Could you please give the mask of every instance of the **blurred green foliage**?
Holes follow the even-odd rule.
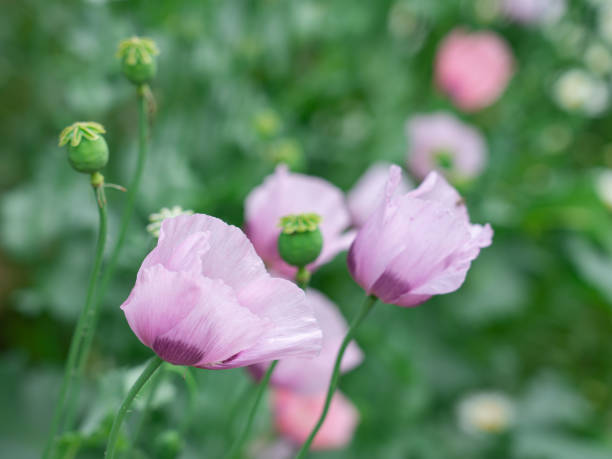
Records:
[[[496,232],[493,246],[482,252],[462,289],[412,310],[380,305],[357,334],[367,357],[365,363],[342,379],[343,390],[360,409],[361,423],[350,449],[316,454],[322,458],[432,458],[602,459],[612,457],[612,216],[595,191],[597,171],[612,166],[611,114],[592,120],[563,112],[551,100],[551,83],[560,70],[580,64],[586,43],[597,40],[595,2],[574,2],[558,26],[527,28],[477,14],[482,1],[377,0],[357,2],[349,0],[67,1],[23,0],[3,3],[0,18],[0,314],[0,375],[0,451],[12,459],[37,457],[44,441],[72,327],[82,305],[92,254],[97,211],[86,178],[72,171],[56,138],[61,129],[76,120],[95,120],[105,125],[111,154],[106,181],[126,184],[135,163],[137,117],[134,88],[122,78],[115,48],[121,39],[138,33],[155,39],[160,48],[158,75],[152,86],[159,107],[152,127],[151,152],[126,248],[106,300],[82,399],[81,431],[64,439],[67,457],[100,457],[110,420],[120,401],[128,370],[140,364],[150,352],[135,339],[118,307],[130,291],[137,267],[155,241],[144,231],[148,214],[176,204],[242,225],[244,197],[283,159],[299,170],[322,177],[348,190],[370,163],[381,158],[402,164],[405,156],[404,120],[414,113],[453,108],[432,84],[432,64],[438,41],[455,26],[494,29],[510,42],[518,69],[503,98],[487,110],[461,117],[479,127],[486,136],[491,157],[484,175],[464,191],[474,222],[491,222]],[[180,458],[221,457],[243,416],[248,377],[242,370],[213,372],[196,371],[200,388],[194,418]],[[459,430],[455,407],[468,393],[486,389],[505,392],[516,402],[517,424],[507,435],[475,437]],[[187,408],[187,391],[179,378],[167,378],[174,395],[154,408],[135,457],[160,457]],[[316,273],[312,281],[351,318],[362,294],[347,273],[343,255]],[[110,189],[112,245],[124,196]],[[263,409],[257,426],[258,442],[273,437],[269,414]],[[563,32],[572,26],[583,32],[577,42]],[[139,414],[137,406],[129,426],[134,426]]]

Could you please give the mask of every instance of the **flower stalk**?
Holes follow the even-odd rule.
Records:
[[[119,409],[114,419],[108,439],[107,446],[105,454],[105,458],[109,459],[113,459],[115,456],[117,440],[119,435],[120,428],[127,413],[136,396],[150,378],[152,377],[164,361],[156,355],[149,360],[145,368],[139,377],[130,389]]]
[[[324,407],[317,423],[297,454],[295,459],[302,459],[306,456],[314,439],[326,418],[333,395],[338,385],[340,374],[340,367],[345,351],[352,339],[355,331],[367,316],[374,306],[378,299],[374,296],[370,295],[366,298],[360,310],[351,323],[346,335],[343,340],[338,352],[326,397]]]
[[[79,373],[77,367],[79,354],[83,341],[88,339],[88,335],[92,334],[93,330],[87,326],[93,312],[92,308],[103,258],[107,233],[107,208],[103,193],[104,185],[104,177],[98,172],[94,172],[91,177],[92,186],[98,203],[99,219],[98,236],[93,268],[89,280],[85,304],[78,319],[76,329],[72,338],[59,398],[52,421],[51,428],[43,455],[44,459],[54,457],[56,436],[60,433],[60,427],[66,420],[66,411],[70,404],[69,396],[78,383]]]

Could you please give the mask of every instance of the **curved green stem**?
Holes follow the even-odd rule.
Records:
[[[121,405],[114,419],[108,439],[105,455],[106,459],[113,459],[115,456],[116,445],[120,429],[124,419],[133,401],[138,393],[163,362],[161,358],[156,355],[149,360],[145,368],[139,377],[133,385]]]
[[[146,399],[139,421],[135,430],[134,430],[132,442],[134,446],[137,445],[138,441],[146,423],[151,409],[151,405],[156,393],[157,389],[163,378],[165,366],[160,369],[160,370],[153,375],[149,384],[150,384],[149,392]]]
[[[242,449],[248,438],[257,410],[259,404],[271,377],[272,373],[278,362],[278,360],[276,360],[271,363],[259,384],[254,403],[249,414],[246,424],[240,436],[233,446],[228,455],[229,458],[236,459],[241,456]]]
[[[124,244],[133,211],[145,164],[147,155],[148,126],[147,105],[144,88],[140,87],[138,91],[139,117],[139,146],[136,169],[131,182],[127,191],[126,200],[121,219],[118,237],[103,275],[99,292],[91,312],[87,326],[90,332],[86,334],[80,353],[77,372],[78,378],[82,377],[89,355],[101,309],[101,305],[117,264],[120,253]],[[72,425],[73,409],[68,415],[67,429],[71,429]]]
[[[341,362],[345,351],[353,337],[354,332],[369,313],[378,299],[374,296],[368,296],[364,302],[360,310],[353,320],[341,345],[337,355],[334,368],[325,401],[323,410],[315,426],[297,454],[296,459],[304,458],[308,452],[312,442],[322,425],[327,415],[332,398],[339,381]]]
[[[99,218],[99,224],[98,237],[96,245],[96,251],[93,268],[90,276],[85,304],[78,319],[76,328],[71,341],[59,398],[55,411],[46,445],[43,454],[44,459],[53,457],[56,436],[59,432],[61,423],[64,418],[69,395],[73,386],[78,378],[77,361],[79,350],[87,333],[91,334],[91,330],[86,326],[92,311],[92,306],[103,257],[107,232],[107,216],[106,203],[104,199],[99,199],[99,186],[94,186],[94,191],[98,202]]]

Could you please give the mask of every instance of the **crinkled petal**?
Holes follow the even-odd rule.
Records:
[[[267,276],[264,264],[255,251],[250,241],[239,228],[228,224],[217,218],[201,214],[184,215],[164,220],[161,230],[159,243],[155,251],[171,253],[191,238],[193,234],[202,233],[208,234],[208,249],[198,254],[201,259],[201,273],[206,277],[213,279],[220,279],[229,286],[237,289],[246,283],[263,276]]]
[[[230,288],[221,281],[208,279],[189,273],[169,271],[161,265],[156,265],[143,271],[142,275],[129,298],[122,306],[131,327],[144,344],[150,347],[163,359],[177,365],[188,365],[203,366],[228,359],[247,348],[255,344],[270,326],[268,321],[257,316],[240,304]]]
[[[244,366],[262,362],[295,356],[314,357],[321,351],[322,332],[316,320],[311,306],[304,301],[304,294],[302,290],[291,282],[284,279],[268,277],[253,282],[241,290],[238,295],[239,302],[246,306],[257,316],[267,320],[271,325],[254,345],[237,355],[232,361],[217,365],[218,369]]]
[[[306,303],[313,307],[316,319],[323,332],[323,338],[321,352],[317,357],[310,359],[296,357],[283,359],[279,362],[272,375],[271,380],[272,385],[303,393],[313,393],[325,391],[329,384],[338,351],[347,331],[348,327],[342,315],[335,305],[321,293],[313,289],[308,289],[306,293]],[[356,343],[352,341],[347,348],[343,357],[341,365],[341,372],[347,372],[361,363],[364,355]],[[261,378],[267,369],[268,363],[252,366],[251,371],[257,379]]]

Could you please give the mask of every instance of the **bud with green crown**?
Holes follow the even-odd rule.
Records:
[[[157,66],[155,58],[159,53],[157,46],[153,40],[143,37],[131,37],[131,38],[121,41],[118,48],[117,57],[121,60],[122,70],[125,76],[134,84],[141,85],[149,82],[155,75],[157,70]]]
[[[288,215],[281,218],[279,225],[282,229],[278,239],[278,250],[281,257],[286,263],[299,268],[302,268],[316,260],[321,252],[323,245],[323,237],[319,227],[322,218],[316,214],[301,214],[299,215]]]
[[[79,172],[92,174],[104,168],[108,162],[109,152],[107,144],[102,134],[106,132],[103,126],[98,123],[89,121],[87,122],[76,122],[66,128],[60,133],[59,140],[59,146],[68,145],[69,161],[73,168]]]

